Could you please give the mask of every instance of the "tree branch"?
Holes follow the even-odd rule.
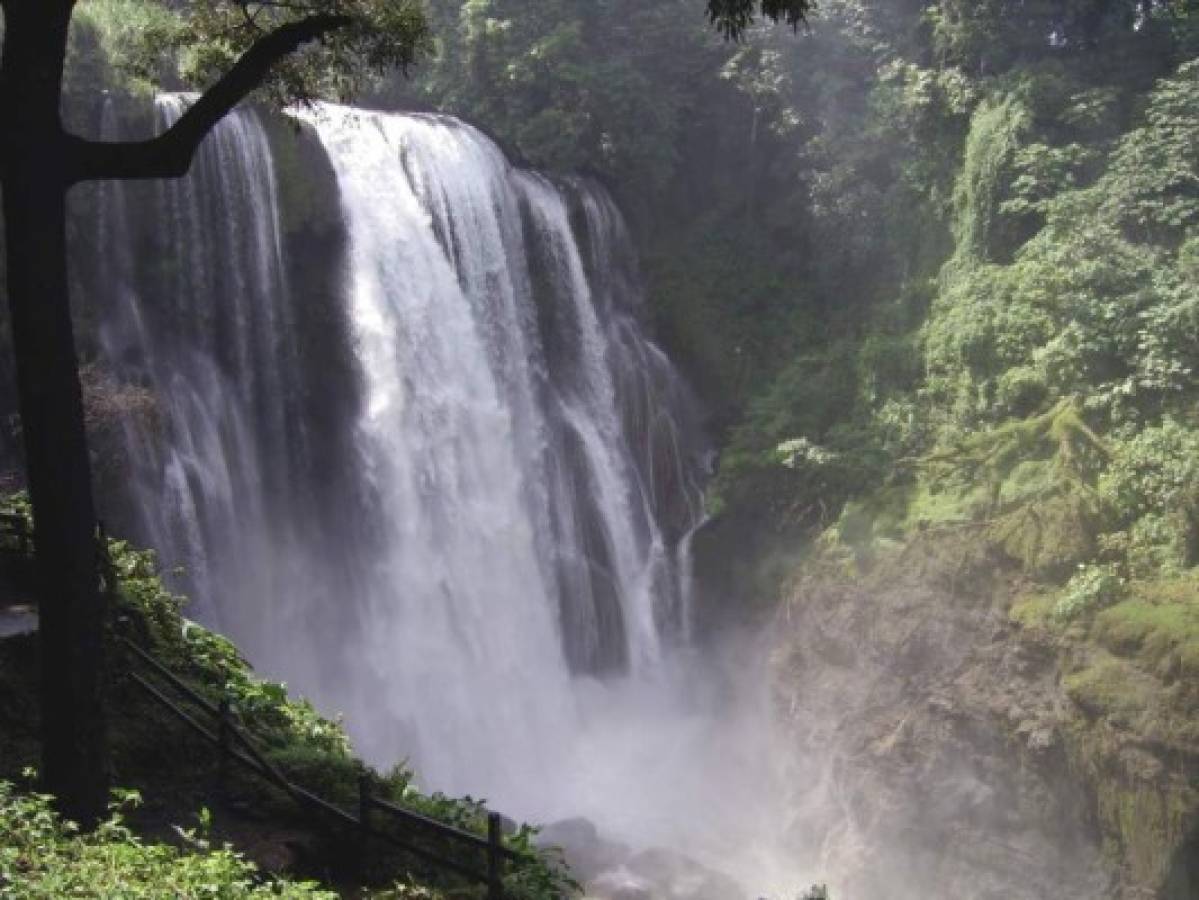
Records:
[[[303,45],[353,23],[351,17],[339,15],[315,15],[280,27],[257,40],[227,73],[201,96],[170,129],[154,139],[132,142],[94,142],[68,134],[68,159],[66,179],[68,184],[91,180],[177,178],[186,174],[202,140],[239,102],[264,82],[273,66]]]

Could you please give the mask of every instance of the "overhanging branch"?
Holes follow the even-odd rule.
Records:
[[[281,26],[255,42],[225,75],[197,99],[171,128],[155,139],[133,142],[96,142],[69,135],[67,180],[70,184],[90,180],[177,178],[186,174],[202,140],[239,102],[264,82],[273,66],[303,45],[353,23],[349,17],[337,15],[316,15]]]

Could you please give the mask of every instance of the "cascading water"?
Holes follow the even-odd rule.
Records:
[[[99,332],[100,350],[109,372],[121,384],[138,386],[152,397],[153,415],[122,419],[131,529],[158,549],[165,564],[185,570],[183,585],[194,600],[193,614],[238,637],[254,657],[268,653],[280,634],[311,647],[298,623],[316,597],[327,595],[334,571],[304,523],[317,517],[307,431],[316,425],[300,391],[302,364],[296,349],[297,318],[291,304],[278,212],[276,175],[266,134],[254,112],[232,116],[212,133],[188,178],[158,183],[141,192],[108,185],[99,187],[98,271],[90,288],[103,310]],[[156,102],[155,118],[165,128],[183,113],[184,98],[167,95]],[[112,138],[119,128],[113,102],[104,105],[101,133]],[[135,236],[134,207],[154,222]]]
[[[738,727],[711,713],[728,705],[689,663],[688,537],[699,522],[704,446],[687,390],[639,324],[636,258],[618,211],[600,187],[578,180],[557,183],[511,166],[497,147],[475,130],[448,118],[390,115],[322,105],[299,116],[327,154],[339,195],[338,237],[322,267],[342,273],[336,296],[297,300],[307,286],[280,210],[280,186],[264,119],[241,111],[216,128],[187,179],[145,190],[103,187],[93,303],[101,310],[101,355],[113,379],[152,395],[153,414],[122,419],[133,529],[172,565],[181,563],[200,618],[228,632],[266,674],[286,678],[328,711],[342,711],[360,752],[380,765],[408,759],[429,787],[486,796],[507,813],[541,820],[583,814],[643,844],[670,842],[698,852],[694,831],[720,851],[733,827],[761,805],[715,803],[714,771],[753,796],[769,794],[758,758],[733,771],[722,757]],[[331,397],[310,357],[315,349],[351,361]],[[156,106],[160,129],[180,114],[184,99],[164,96]],[[721,819],[710,832],[698,812]],[[734,755],[753,756],[743,740]]]
[[[348,299],[365,376],[365,409],[357,430],[363,463],[385,519],[381,552],[373,560],[358,639],[358,665],[374,677],[375,691],[337,698],[367,755],[387,761],[403,746],[425,779],[453,790],[488,793],[503,806],[528,814],[544,811],[547,774],[561,767],[590,713],[575,681],[581,676],[630,671],[640,676],[660,668],[663,642],[682,636],[687,615],[677,547],[699,516],[699,451],[687,397],[666,358],[644,338],[633,314],[637,286],[624,226],[606,194],[580,182],[558,188],[539,176],[514,170],[495,146],[474,130],[445,118],[375,115],[326,105],[310,116],[337,174],[349,238]]]
[[[350,260],[347,293],[366,379],[365,412],[358,429],[366,470],[386,519],[383,550],[374,563],[360,634],[361,666],[375,677],[376,690],[361,699],[361,718],[375,709],[370,728],[356,727],[360,746],[372,759],[386,758],[403,746],[425,778],[454,789],[478,788],[521,775],[491,771],[497,766],[537,771],[540,739],[573,717],[551,590],[553,574],[544,557],[546,507],[542,472],[545,425],[536,397],[537,342],[521,245],[521,218],[513,190],[496,172],[499,156],[487,146],[417,120],[364,116],[328,109],[317,120],[338,175],[349,232]],[[455,178],[444,177],[437,165],[456,165]],[[425,143],[402,145],[403,135],[423,136]],[[363,721],[351,705],[349,720]]]

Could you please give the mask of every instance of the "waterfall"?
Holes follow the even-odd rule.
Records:
[[[558,186],[538,175],[515,170],[491,141],[459,122],[439,117],[386,115],[323,105],[307,116],[334,164],[349,240],[347,302],[365,377],[364,410],[356,432],[365,472],[385,517],[383,548],[373,561],[359,645],[380,692],[364,702],[389,724],[358,731],[360,746],[373,758],[385,758],[402,745],[426,779],[456,788],[493,791],[538,778],[581,714],[571,680],[581,675],[637,671],[659,664],[663,641],[679,635],[685,615],[676,547],[699,510],[698,446],[686,393],[663,355],[646,338],[636,319],[638,297],[628,238],[612,202],[595,186],[577,181]]]
[[[118,398],[137,392],[149,399],[136,416],[123,409],[118,516],[128,510],[120,529],[154,548],[179,589],[192,598],[189,614],[226,633],[274,675],[315,682],[325,670],[318,624],[330,618],[329,602],[345,579],[342,566],[320,526],[334,518],[316,502],[320,492],[310,446],[311,431],[339,425],[316,416],[298,344],[303,313],[295,307],[279,217],[278,184],[271,148],[259,113],[245,110],[224,120],[206,141],[188,178],[132,187],[106,183],[96,187],[95,271],[90,272],[84,298],[99,309],[98,347],[107,384]],[[156,128],[166,128],[182,114],[187,99],[169,94],[155,101]],[[120,136],[123,125],[113,100],[103,105],[100,132],[106,140]],[[279,666],[281,644],[290,648],[294,664]]]
[[[228,633],[268,675],[287,679],[329,711],[342,711],[361,753],[381,765],[410,760],[423,782],[440,789],[487,795],[524,814],[537,814],[549,771],[562,771],[588,723],[596,684],[653,681],[689,632],[685,540],[700,518],[703,446],[691,397],[665,355],[645,337],[636,256],[619,212],[603,188],[582,179],[553,180],[513,167],[489,138],[451,118],[376,113],[323,104],[296,116],[333,167],[341,236],[321,265],[341,275],[321,322],[337,319],[340,328],[317,336],[283,212],[274,139],[258,112],[239,111],[216,127],[187,178],[143,188],[99,186],[96,264],[88,294],[100,311],[100,353],[107,378],[151,397],[152,415],[123,415],[124,496],[134,532],[157,548],[165,565],[182,567],[180,586],[194,597],[192,614]],[[356,374],[345,403],[315,403],[309,395],[316,374],[301,349],[316,340],[342,343]],[[341,489],[328,490],[329,461],[317,466],[312,445],[332,430],[343,436],[332,464]],[[180,116],[187,99],[165,95],[155,104],[158,129]],[[122,127],[109,102],[101,130],[113,138]]]

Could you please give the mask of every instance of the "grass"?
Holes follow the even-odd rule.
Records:
[[[1193,679],[1199,676],[1199,576],[1190,576],[1151,582],[1133,582],[1131,598],[1100,612],[1096,617],[1092,632],[1094,639],[1113,653],[1135,659],[1164,680]]]
[[[1095,661],[1064,677],[1063,686],[1071,699],[1090,715],[1108,717],[1113,721],[1130,728],[1139,728],[1156,705],[1156,700],[1160,687],[1154,679],[1125,660],[1101,654]]]
[[[0,895],[9,900],[47,900],[58,897],[119,897],[128,900],[151,900],[162,897],[255,900],[262,898],[288,898],[292,900],[337,900],[337,895],[310,883],[264,878],[257,868],[228,847],[213,847],[205,836],[203,818],[198,829],[180,829],[181,846],[142,841],[127,825],[121,811],[141,802],[136,792],[125,792],[109,818],[91,833],[82,834],[54,813],[48,796],[16,790],[13,784],[0,780]]]
[[[1033,591],[1017,597],[1010,608],[1009,617],[1013,622],[1025,628],[1036,630],[1052,630],[1054,623],[1054,610],[1057,604],[1057,594],[1051,591]]]

